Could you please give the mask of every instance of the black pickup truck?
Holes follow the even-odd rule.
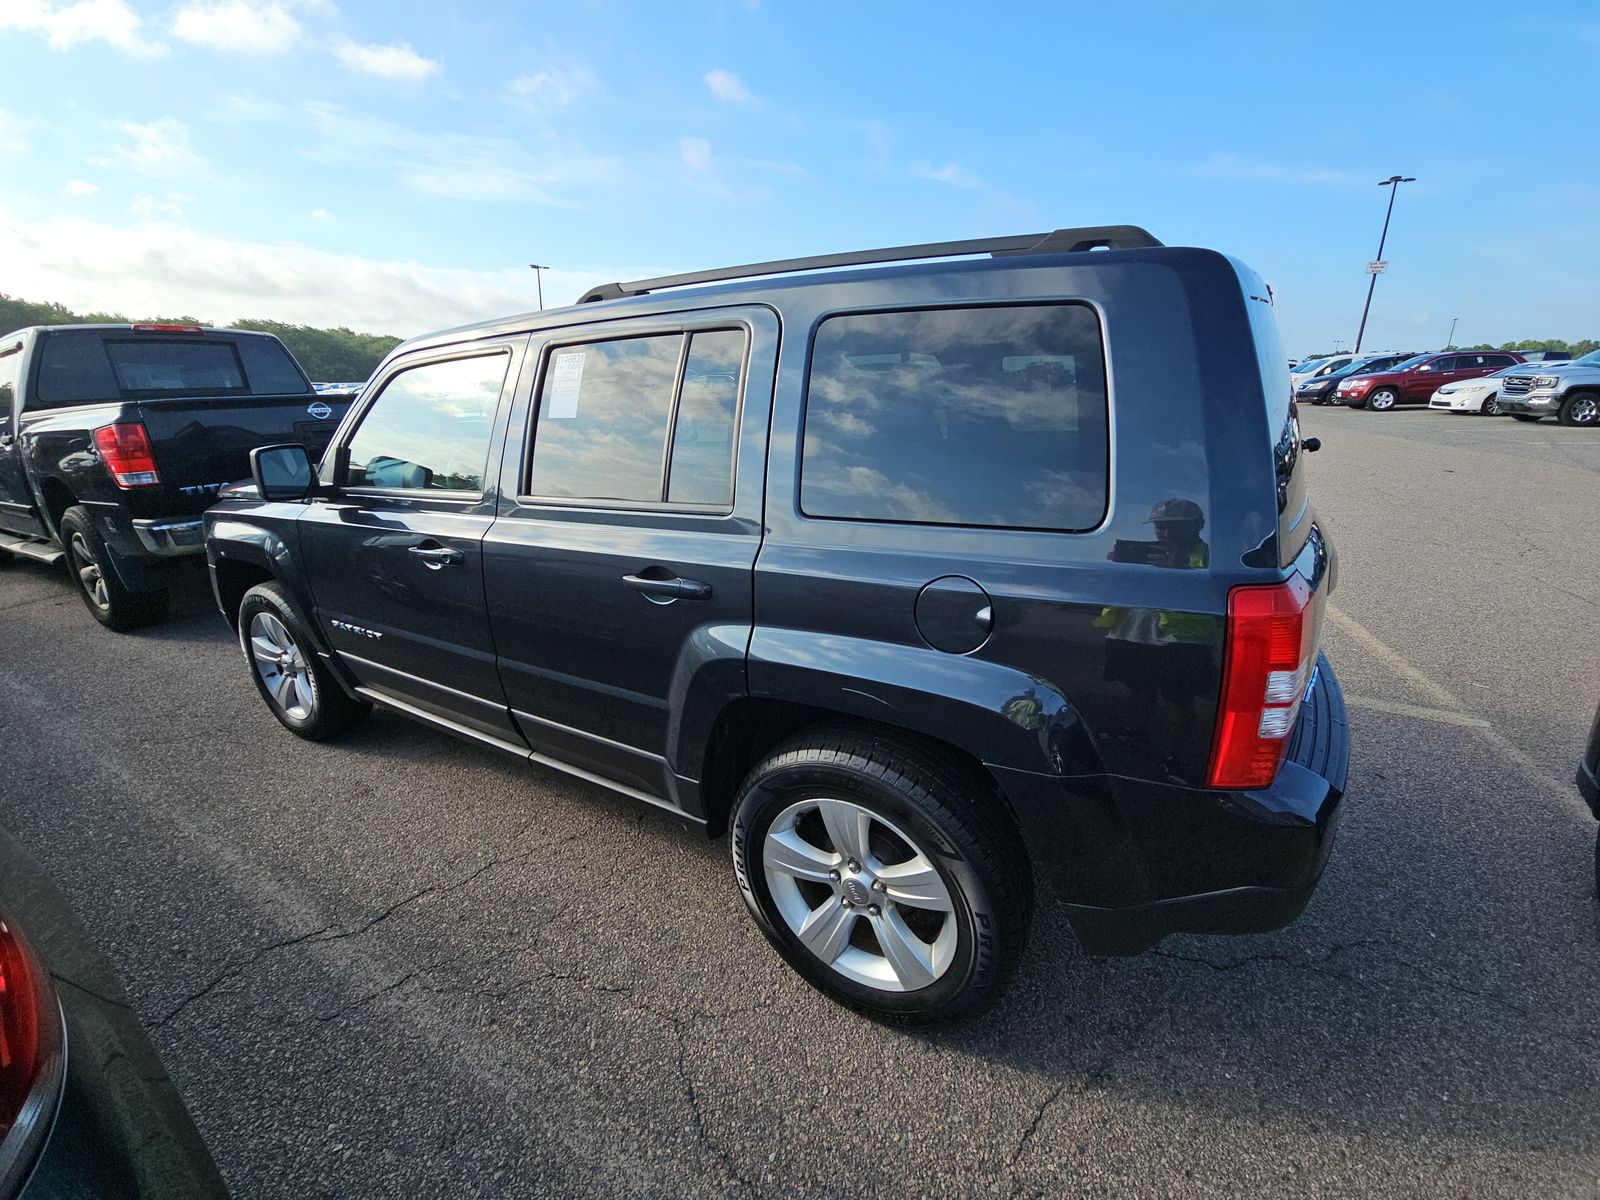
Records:
[[[320,455],[350,402],[349,396],[319,395],[281,341],[269,334],[169,324],[35,326],[0,337],[0,563],[18,555],[50,563],[65,560],[93,617],[114,630],[136,629],[165,615],[172,560],[203,552],[201,515],[225,484],[249,475],[249,450],[273,442],[298,441]]]

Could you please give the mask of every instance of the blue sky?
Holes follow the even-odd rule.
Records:
[[[592,282],[662,271],[862,247],[1119,222],[1143,224],[1168,244],[1206,245],[1240,256],[1273,282],[1290,353],[1350,344],[1386,198],[1376,181],[1396,172],[1418,177],[1400,195],[1367,340],[1372,349],[1441,346],[1457,316],[1457,341],[1600,336],[1600,162],[1590,153],[1600,65],[1600,10],[1590,3],[1404,3],[842,4],[736,0],[673,3],[309,0],[0,0],[0,291],[36,299],[228,320],[251,315],[404,334],[533,307],[532,261],[547,263],[546,301],[567,303]]]

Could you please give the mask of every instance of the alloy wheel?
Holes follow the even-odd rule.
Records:
[[[1484,401],[1481,407],[1480,412],[1484,415],[1499,415],[1500,411],[1496,393],[1491,393]]]
[[[1570,423],[1576,425],[1594,424],[1600,415],[1600,401],[1591,395],[1585,394],[1573,398],[1569,403],[1568,418]]]
[[[816,797],[795,802],[779,813],[769,828],[762,847],[762,866],[773,901],[783,921],[801,944],[838,974],[861,985],[889,992],[911,992],[932,985],[951,967],[958,946],[958,926],[950,890],[929,856],[900,828],[863,806],[837,798]]]
[[[309,720],[315,704],[315,693],[310,680],[308,664],[303,653],[283,622],[271,613],[257,612],[251,620],[248,635],[248,648],[253,665],[268,693],[285,714],[297,721]]]
[[[95,606],[103,611],[109,610],[111,603],[108,587],[103,572],[89,548],[83,534],[74,532],[70,541],[72,563],[84,592]]]

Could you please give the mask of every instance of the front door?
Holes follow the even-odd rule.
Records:
[[[734,308],[606,326],[603,336],[553,338],[539,347],[539,379],[513,413],[511,428],[531,431],[531,454],[504,456],[501,515],[484,542],[484,577],[507,700],[536,755],[646,795],[696,809],[683,784],[700,778],[701,762],[678,761],[677,744],[696,745],[717,708],[745,691],[745,658],[752,622],[752,570],[760,542],[767,424],[777,347],[778,321],[767,309]]]
[[[402,359],[380,383],[328,462],[338,493],[309,505],[300,521],[301,550],[323,633],[363,688],[380,698],[454,723],[514,747],[521,745],[498,679],[483,590],[481,543],[495,516],[494,455],[500,395],[512,391],[526,337]]]

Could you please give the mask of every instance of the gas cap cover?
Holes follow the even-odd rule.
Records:
[[[920,635],[931,647],[945,652],[959,654],[969,653],[981,647],[989,637],[993,622],[992,601],[984,589],[973,579],[952,575],[939,578],[925,585],[918,596],[915,607],[915,619]]]

